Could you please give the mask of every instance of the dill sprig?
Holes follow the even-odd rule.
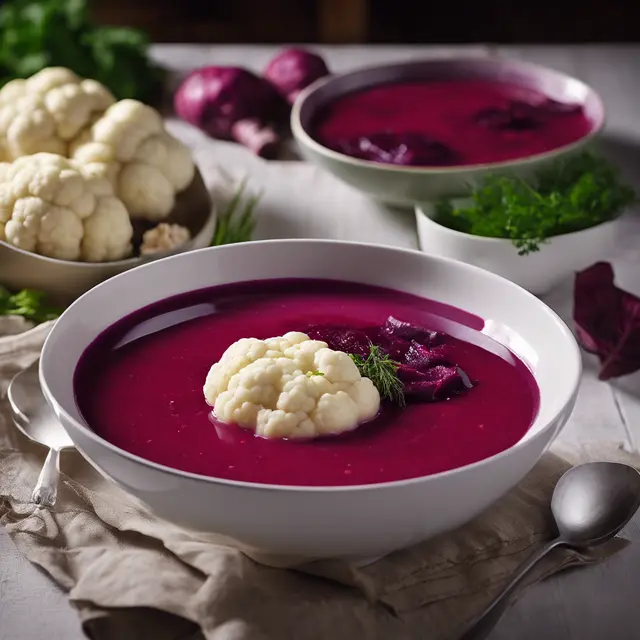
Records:
[[[356,365],[361,375],[370,379],[379,392],[382,399],[388,400],[404,408],[406,404],[403,389],[403,385],[397,375],[399,364],[390,358],[387,354],[383,353],[379,346],[370,343],[369,348],[369,353],[366,358],[358,354],[349,354]]]
[[[251,241],[255,228],[254,210],[263,194],[252,195],[245,199],[246,180],[243,180],[238,189],[219,217],[211,246],[215,246]]]

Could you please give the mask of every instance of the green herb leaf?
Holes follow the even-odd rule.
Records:
[[[472,191],[471,205],[457,208],[449,201],[441,201],[436,205],[435,221],[452,229],[479,236],[511,239],[521,256],[539,250],[540,246],[554,236],[586,229],[616,218],[625,208],[636,200],[636,195],[630,187],[620,182],[616,169],[605,159],[592,153],[586,152],[554,163],[538,173],[530,183],[516,177],[490,176]]]
[[[229,203],[219,217],[211,246],[237,243],[251,240],[255,229],[254,211],[261,197],[261,193],[244,199],[244,194],[247,181],[243,181]]]
[[[118,99],[132,98],[151,103],[157,102],[163,88],[165,73],[153,65],[148,56],[149,41],[145,33],[135,29],[116,27],[97,27],[90,23],[87,0],[13,0],[0,7],[0,86],[13,79],[27,77],[47,66],[61,66],[69,68],[80,76],[97,80],[106,85]]]
[[[45,298],[45,293],[38,291],[29,289],[25,289],[14,294],[0,285],[0,315],[17,315],[22,316],[36,323],[41,323],[50,320],[56,319],[62,312],[62,310],[47,304]]]
[[[369,352],[366,358],[356,354],[350,354],[351,359],[353,360],[362,376],[370,379],[379,392],[382,399],[388,400],[398,405],[403,408],[406,404],[403,389],[403,385],[397,375],[399,364],[390,358],[387,354],[383,353],[379,346],[370,343]]]
[[[306,374],[309,377],[318,376],[322,376],[326,375],[322,372],[318,371],[311,371]]]

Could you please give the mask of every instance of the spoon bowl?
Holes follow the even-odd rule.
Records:
[[[39,361],[37,361],[29,367],[16,375],[12,380],[7,391],[7,396],[15,425],[27,438],[49,448],[49,452],[31,497],[31,502],[44,506],[54,506],[57,496],[57,488],[59,473],[59,455],[61,450],[74,448],[72,441],[46,401],[41,389],[38,372]]]
[[[576,466],[565,473],[556,486],[552,499],[551,507],[560,536],[567,545],[579,548],[593,546],[600,544],[613,537],[626,525],[640,507],[640,473],[634,468],[625,464],[605,462],[593,462]]]

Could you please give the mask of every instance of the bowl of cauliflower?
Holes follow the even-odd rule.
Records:
[[[209,245],[217,222],[213,204],[188,148],[167,132],[161,115],[151,107],[135,100],[116,100],[106,88],[92,79],[82,79],[68,69],[51,67],[25,79],[10,81],[0,91],[0,280],[11,289],[41,289],[57,302],[67,303],[105,279],[150,260],[178,252]]]

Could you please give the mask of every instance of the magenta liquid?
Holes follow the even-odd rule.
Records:
[[[580,105],[565,105],[552,101],[538,91],[509,84],[483,80],[440,81],[385,84],[346,95],[327,105],[312,124],[312,135],[325,146],[364,159],[385,162],[381,157],[369,157],[349,150],[347,142],[362,137],[389,134],[406,141],[408,135],[423,135],[442,146],[446,153],[435,153],[432,160],[424,155],[398,163],[421,165],[470,165],[501,162],[529,156],[552,150],[583,138],[593,130],[594,124]]]
[[[469,392],[446,401],[410,405],[403,411],[384,405],[379,417],[348,434],[303,442],[263,439],[237,426],[215,422],[201,392],[207,372],[231,343],[243,337],[268,338],[294,330],[303,331],[312,324],[336,323],[359,327],[383,323],[389,315],[424,326],[433,315],[451,320],[476,330],[482,328],[482,320],[458,309],[401,292],[347,282],[290,279],[242,283],[201,290],[156,303],[121,320],[98,337],[81,358],[75,374],[76,401],[83,416],[94,432],[118,447],[149,460],[177,469],[218,478],[269,484],[319,486],[355,485],[385,482],[429,475],[475,462],[505,450],[521,439],[537,415],[539,397],[535,380],[525,365],[506,349],[494,343],[505,357],[465,341],[450,337],[452,358],[478,384]]]

